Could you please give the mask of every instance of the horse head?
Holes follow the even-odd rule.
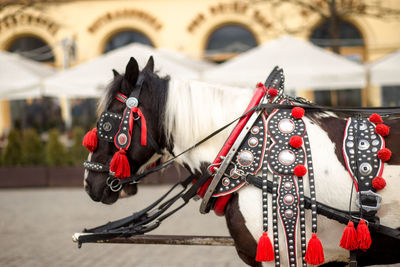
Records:
[[[166,147],[166,138],[163,129],[163,107],[161,103],[165,103],[168,78],[160,78],[154,71],[154,62],[151,56],[142,71],[140,71],[137,61],[132,57],[126,67],[125,74],[120,74],[113,69],[114,78],[100,104],[99,109],[101,113],[97,122],[97,127],[86,135],[83,142],[90,152],[88,160],[85,164],[85,175],[84,182],[85,190],[94,201],[100,201],[106,204],[112,204],[121,196],[134,195],[137,191],[137,183],[125,184],[121,190],[111,190],[109,183],[110,179],[125,179],[145,169],[148,164],[153,163],[161,157],[161,150]]]

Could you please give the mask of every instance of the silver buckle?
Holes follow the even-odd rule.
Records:
[[[368,212],[371,211],[375,211],[379,210],[381,203],[382,197],[378,194],[370,190],[366,191],[359,191],[356,197],[356,206],[359,208],[361,208]],[[375,206],[364,205],[360,204],[360,197],[361,193],[363,195],[375,197],[377,202]]]

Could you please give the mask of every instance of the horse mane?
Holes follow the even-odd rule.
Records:
[[[171,146],[175,155],[192,146],[208,135],[239,116],[243,113],[253,94],[255,89],[246,89],[206,83],[197,81],[190,81],[171,79],[169,85],[167,100],[165,110],[165,130]],[[180,160],[186,164],[193,170],[199,169],[202,162],[208,162],[212,161],[225,141],[233,126],[229,130],[225,130],[221,133],[215,136],[200,146],[183,155]]]

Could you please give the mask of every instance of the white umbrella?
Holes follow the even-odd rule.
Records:
[[[94,59],[62,72],[45,80],[45,95],[53,96],[80,97],[97,97],[101,96],[102,92],[107,85],[113,78],[112,69],[115,69],[120,72],[124,72],[130,57],[134,57],[138,62],[140,67],[143,68],[150,56],[154,56],[155,65],[155,69],[161,75],[169,75],[173,77],[192,79],[199,79],[199,73],[160,54],[153,48],[137,43],[133,43],[100,56]]]
[[[53,75],[57,71],[55,69],[38,62],[28,59],[17,54],[4,51],[0,51],[0,99],[23,99],[37,97],[41,97],[42,85],[43,78]]]
[[[392,53],[381,59],[369,65],[370,77],[370,81],[372,85],[389,86],[393,86],[400,85],[400,50],[395,51],[397,52]]]
[[[173,50],[166,48],[159,48],[158,50],[158,54],[164,57],[174,61],[191,69],[197,71],[201,73],[205,71],[209,70],[217,66],[217,64],[209,61],[196,59],[189,56],[183,53]]]
[[[366,84],[366,80],[365,70],[362,65],[351,61],[339,55],[330,52],[304,41],[288,36],[287,35],[247,51],[209,71],[205,72],[203,78],[209,81],[213,81],[240,86],[253,86],[258,82],[263,82],[273,67],[277,65],[283,68],[285,75],[285,84],[287,89],[343,89],[364,87]]]

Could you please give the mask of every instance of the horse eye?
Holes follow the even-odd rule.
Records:
[[[111,123],[109,122],[105,122],[103,125],[103,129],[108,132],[111,131],[112,127]]]

